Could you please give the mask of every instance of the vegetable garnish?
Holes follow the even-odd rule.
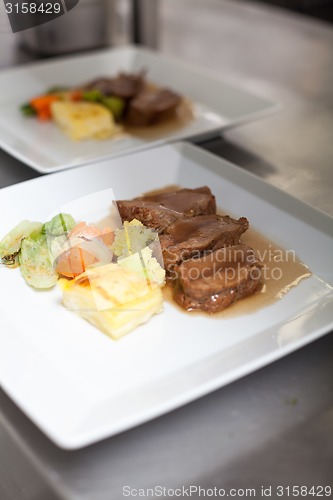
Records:
[[[38,234],[41,230],[42,224],[38,222],[33,222],[25,220],[20,223],[7,234],[0,242],[0,260],[4,264],[9,267],[17,267],[19,264],[18,257],[23,239],[28,237],[34,234]]]
[[[61,251],[66,243],[68,233],[76,225],[74,220],[69,214],[58,214],[45,224],[38,222],[23,221],[7,234],[0,242],[0,258],[2,263],[8,267],[16,267],[20,266],[21,273],[27,283],[35,288],[49,288],[55,285],[59,277],[53,266],[55,256]]]
[[[39,120],[44,121],[55,119],[54,112],[52,106],[53,102],[61,101],[65,103],[74,103],[99,104],[108,110],[116,121],[118,121],[122,118],[125,111],[125,100],[116,96],[107,96],[97,89],[83,90],[79,88],[70,89],[66,87],[56,86],[47,91],[46,93],[35,97],[28,102],[20,106],[20,109],[23,115],[27,117],[31,117],[36,116]]]
[[[70,92],[70,99],[73,101],[81,101],[82,99],[82,91],[78,90],[75,90]]]
[[[111,247],[117,257],[123,258],[131,255],[141,250],[152,243],[155,242],[158,237],[156,233],[151,229],[145,227],[140,221],[134,219],[130,222],[125,221],[123,225],[123,229],[117,229],[115,233],[115,240]]]
[[[52,218],[52,219],[44,224],[42,228],[42,232],[51,236],[57,236],[66,235],[75,227],[76,223],[72,216],[68,214],[64,214],[60,213]]]
[[[115,120],[119,121],[122,117],[124,113],[125,107],[125,102],[124,100],[120,98],[115,96],[110,96],[112,97],[106,97],[102,99],[101,100],[101,104],[102,104],[108,108],[112,113],[115,119]]]
[[[63,292],[63,305],[69,310],[76,313],[116,341],[141,324],[145,323],[153,316],[163,310],[163,298],[159,283],[155,282],[148,286],[144,277],[137,272],[115,263],[111,263],[95,268],[91,268],[72,280],[60,279],[59,285]]]
[[[36,116],[37,112],[35,109],[31,104],[27,103],[22,105],[21,105],[20,109],[23,115],[27,117],[29,117]]]
[[[82,99],[88,101],[96,102],[100,102],[104,97],[104,95],[101,91],[96,89],[91,89],[93,90],[89,90],[82,92]]]
[[[50,288],[54,286],[58,279],[58,275],[53,266],[50,256],[46,235],[41,233],[33,237],[26,238],[22,241],[21,250],[19,254],[19,259],[21,274],[27,283],[35,288]]]
[[[113,254],[110,248],[111,243],[113,242],[114,236],[113,232],[108,227],[101,230],[95,226],[86,224],[85,222],[81,222],[72,229],[68,235],[68,244],[69,248],[58,256],[55,261],[55,269],[61,275],[69,278],[73,278],[83,273],[89,266],[105,264],[112,262]]]
[[[44,223],[23,221],[0,241],[0,254],[1,262],[8,267],[20,267],[21,275],[29,286],[38,289],[51,289],[58,281],[63,294],[63,305],[81,316],[116,340],[140,324],[145,322],[163,309],[163,300],[161,289],[165,282],[165,272],[154,255],[155,245],[158,240],[157,233],[145,227],[137,220],[125,222],[122,229],[117,229],[116,233],[107,227],[101,229],[94,225],[83,222],[77,223],[70,214],[61,213]]]
[[[52,94],[47,94],[36,97],[29,102],[32,108],[36,111],[37,117],[41,120],[48,120],[52,118],[51,108],[51,104],[56,101],[60,99],[60,97],[56,95]]]

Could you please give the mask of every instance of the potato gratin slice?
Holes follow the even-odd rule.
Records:
[[[98,103],[82,102],[58,101],[54,101],[51,106],[52,116],[57,125],[73,140],[79,140],[108,137],[113,135],[118,131],[114,121],[113,116],[105,107]]]
[[[163,298],[159,284],[136,272],[114,263],[110,263],[88,270],[71,281],[62,278],[59,283],[63,291],[63,303],[65,307],[75,312],[84,318],[114,339],[118,339],[141,324],[149,320],[153,315],[163,310]]]

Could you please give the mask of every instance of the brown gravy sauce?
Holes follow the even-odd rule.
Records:
[[[203,311],[187,311],[181,308],[173,299],[171,285],[164,285],[163,292],[164,299],[170,302],[183,313],[194,315],[208,315],[212,318],[230,318],[252,313],[273,304],[285,295],[289,290],[298,285],[298,283],[312,274],[308,267],[298,259],[293,249],[286,249],[279,246],[250,227],[241,237],[241,243],[246,244],[253,248],[259,258],[263,262],[262,277],[263,285],[260,291],[248,297],[241,299],[220,312],[211,314]],[[180,186],[168,186],[164,189],[168,191],[181,188]],[[221,215],[233,215],[218,208],[217,213]],[[154,194],[165,192],[164,190],[155,190]]]
[[[255,250],[260,259],[265,264],[262,271],[263,283],[262,289],[258,292],[248,297],[241,299],[225,309],[217,313],[211,314],[201,311],[186,311],[176,304],[172,296],[172,289],[171,285],[164,286],[163,291],[164,299],[170,302],[182,312],[193,315],[208,315],[213,318],[230,318],[255,312],[262,308],[273,304],[292,288],[296,286],[301,280],[311,276],[311,272],[307,266],[298,259],[292,249],[285,249],[280,247],[251,228],[241,237],[241,243],[247,244]]]
[[[176,184],[168,184],[162,189],[160,188],[144,192],[145,193],[139,196],[143,196],[148,197],[154,196],[157,196],[163,194],[169,193],[174,191],[177,190],[183,189],[180,185]]]
[[[188,99],[183,97],[180,104],[178,105],[174,117],[146,126],[132,126],[125,123],[121,123],[119,131],[114,138],[121,138],[128,135],[136,137],[143,140],[155,140],[178,131],[190,123],[195,118],[194,108],[192,102]]]
[[[154,202],[174,212],[178,212],[181,214],[185,212],[186,213],[190,205],[195,202],[196,199],[200,193],[195,193],[188,191],[183,190],[183,196],[181,197],[174,196],[173,192],[171,193],[167,191],[160,193],[156,193],[148,195],[145,195],[145,200],[150,202]]]
[[[251,296],[244,298],[218,314],[226,318],[238,315],[253,313],[262,308],[271,305],[284,296],[289,290],[297,285],[302,280],[312,275],[309,268],[302,262],[297,257],[292,249],[285,249],[275,244],[253,229],[249,228],[249,230],[241,237],[242,243],[249,245],[254,249],[264,265],[262,272],[263,287],[260,291]]]
[[[193,218],[191,218],[178,222],[177,228],[170,228],[169,234],[171,235],[173,240],[176,244],[184,241],[193,236],[193,233],[196,231],[200,232],[205,226],[211,225],[211,223],[201,219],[198,221],[192,222]],[[186,222],[190,221],[190,223]]]

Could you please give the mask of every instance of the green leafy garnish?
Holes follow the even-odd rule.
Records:
[[[42,233],[51,236],[60,236],[66,234],[70,231],[75,227],[76,223],[72,216],[68,214],[64,214],[60,213],[44,224],[42,228]]]
[[[28,103],[24,103],[26,104],[21,105],[20,109],[22,114],[27,117],[31,117],[36,115],[37,113],[35,109]]]
[[[125,109],[125,101],[122,99],[118,97],[114,96],[109,96],[111,97],[106,97],[101,100],[101,103],[111,111],[115,119],[115,120],[119,121],[122,117]]]
[[[42,228],[42,224],[38,222],[33,222],[25,220],[20,223],[7,234],[0,242],[0,259],[2,262],[4,264],[11,267],[16,267],[19,265],[18,260],[18,256],[21,249],[21,245],[24,238],[28,237],[34,234],[38,234]]]
[[[104,94],[99,90],[95,89],[91,89],[93,90],[86,91],[82,93],[82,99],[86,101],[93,102],[100,102],[104,98]]]
[[[151,229],[145,227],[142,223],[135,219],[130,222],[125,221],[123,225],[123,229],[117,229],[115,232],[115,238],[111,248],[116,256],[120,258],[127,257],[142,250],[147,246],[157,240],[157,234]]]
[[[19,260],[21,273],[26,282],[35,288],[49,288],[54,286],[58,279],[58,275],[53,266],[51,260],[47,242],[47,238],[45,234],[40,233],[32,237],[25,238],[22,242],[21,249],[19,256]]]

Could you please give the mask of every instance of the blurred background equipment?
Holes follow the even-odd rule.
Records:
[[[46,24],[19,33],[19,37],[22,47],[36,56],[53,56],[111,46],[117,46],[131,43],[135,43],[155,48],[160,44],[158,39],[160,20],[159,12],[167,0],[80,0],[79,4],[65,15]],[[249,3],[258,4],[263,3],[316,17],[328,22],[333,22],[333,0],[245,0]],[[184,1],[179,0],[180,8]],[[187,22],[191,22],[190,15]]]
[[[298,12],[315,17],[316,17],[329,22],[333,22],[333,0],[254,0],[258,2],[274,5]]]
[[[79,4],[71,11],[49,23],[24,31],[20,33],[21,41],[24,48],[40,56],[51,56],[105,47],[112,45],[121,45],[131,43],[141,44],[156,48],[158,43],[158,8],[159,0],[80,0]]]
[[[108,2],[108,0],[80,0],[79,4],[71,11],[51,22],[20,32],[22,44],[25,48],[39,55],[55,55],[93,48],[97,48],[105,46],[108,40],[108,11],[113,7],[113,2]]]

